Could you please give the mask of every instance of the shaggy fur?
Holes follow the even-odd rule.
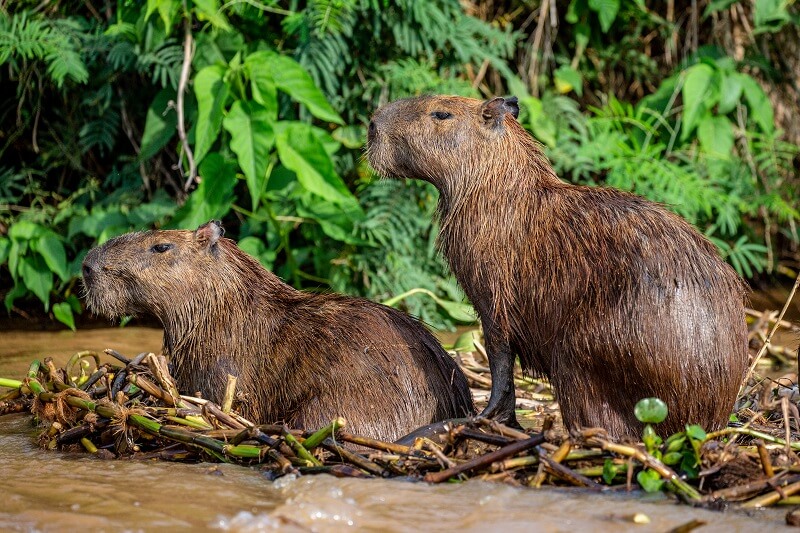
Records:
[[[238,376],[238,389],[247,393],[242,409],[244,416],[260,422],[284,421],[294,427],[319,428],[337,416],[345,416],[351,432],[390,441],[420,426],[443,419],[471,415],[474,409],[464,374],[423,325],[402,312],[363,299],[304,293],[291,288],[238,248],[232,240],[221,238],[222,228],[213,221],[193,231],[156,231],[126,234],[90,251],[83,264],[84,282],[89,308],[110,318],[128,314],[151,314],[164,324],[164,353],[170,355],[179,388],[189,392],[200,391],[204,397],[221,402],[228,373]]]
[[[681,218],[657,204],[615,189],[577,186],[559,181],[539,146],[516,121],[516,99],[497,98],[486,102],[467,98],[434,96],[397,101],[377,110],[370,125],[367,152],[370,163],[382,176],[424,179],[439,188],[440,248],[483,322],[493,379],[491,401],[484,414],[514,424],[513,356],[517,354],[526,372],[548,376],[554,385],[567,428],[601,426],[617,437],[641,435],[641,425],[634,416],[634,404],[643,397],[658,396],[669,405],[669,418],[658,428],[666,434],[683,429],[685,423],[700,423],[709,431],[726,424],[748,362],[744,306],[747,288],[732,268],[720,259],[714,246]]]

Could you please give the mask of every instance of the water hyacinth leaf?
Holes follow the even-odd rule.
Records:
[[[202,179],[197,188],[192,193],[170,222],[169,227],[176,228],[196,228],[200,225],[212,219],[222,219],[228,212],[233,204],[234,198],[233,190],[237,181],[235,163],[224,158],[218,153],[214,152],[208,155],[199,167],[199,174]]]
[[[355,201],[352,195],[342,180],[335,171],[333,163],[322,145],[317,139],[309,125],[297,122],[291,123],[281,123],[275,139],[279,157],[284,166],[296,173],[298,180],[305,189],[329,201],[341,204],[351,203]]]
[[[168,104],[176,99],[176,93],[173,88],[168,87],[161,90],[156,96],[148,109],[141,144],[139,156],[140,161],[148,160],[161,150],[175,136],[177,129],[177,114],[175,109]]]
[[[53,286],[53,275],[42,257],[38,254],[24,256],[20,258],[18,270],[20,276],[26,287],[44,303],[45,310],[49,310],[49,296]]]
[[[611,459],[607,458],[604,463],[603,468],[602,475],[603,481],[608,485],[612,485],[613,481],[616,476],[616,470],[613,463]]]
[[[682,139],[685,140],[693,130],[702,115],[706,113],[708,108],[713,104],[707,100],[707,95],[714,73],[713,68],[707,64],[701,63],[692,66],[686,71],[684,84],[682,88],[683,103],[684,105],[683,116],[684,122],[682,135]]]
[[[67,269],[67,261],[65,249],[60,239],[55,234],[49,233],[44,235],[35,241],[35,250],[41,254],[50,270],[58,275],[64,281],[68,281],[69,277]]]
[[[734,133],[732,124],[725,116],[705,116],[698,126],[697,135],[702,149],[708,154],[716,158],[728,160],[732,158],[732,151],[734,144]]]
[[[689,438],[700,441],[705,441],[707,435],[705,431],[701,426],[695,424],[693,425],[686,425],[686,434]]]
[[[332,107],[306,70],[298,63],[289,57],[281,55],[271,51],[264,50],[251,54],[245,61],[251,73],[256,69],[270,73],[276,87],[287,94],[294,100],[306,106],[311,114],[322,120],[333,123],[343,125],[344,121]]]
[[[637,419],[641,422],[649,424],[655,423],[659,423],[666,419],[668,413],[668,409],[666,404],[663,400],[653,397],[641,399],[634,408],[634,413]]]
[[[56,319],[74,331],[76,330],[72,307],[66,302],[61,302],[53,305],[53,312]]]
[[[254,212],[257,208],[267,180],[267,169],[269,165],[271,151],[275,141],[275,136],[270,115],[267,109],[256,102],[239,100],[235,102],[222,123],[231,136],[230,147],[237,154],[239,165],[244,173],[251,198],[251,207]]]
[[[218,65],[214,65],[203,68],[196,74],[193,84],[198,106],[197,122],[195,129],[195,138],[194,155],[197,162],[201,162],[218,137],[222,125],[224,109],[230,92],[230,87],[224,79],[226,69]]]
[[[637,475],[637,481],[645,492],[652,493],[660,491],[663,485],[664,481],[657,472],[651,469],[647,469],[640,471]]]

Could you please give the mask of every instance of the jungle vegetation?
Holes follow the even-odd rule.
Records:
[[[521,121],[543,145],[563,180],[628,189],[669,206],[709,237],[738,272],[753,281],[791,275],[800,267],[798,193],[800,8],[786,0],[511,0],[507,1],[411,0],[50,0],[0,1],[0,192],[0,296],[8,313],[25,316],[43,311],[72,329],[82,309],[79,278],[81,260],[91,247],[123,232],[153,228],[193,228],[212,218],[222,219],[231,238],[290,283],[307,290],[340,291],[398,304],[434,326],[445,327],[464,319],[463,296],[436,251],[435,190],[423,183],[377,180],[361,156],[367,121],[376,106],[400,97],[425,93],[447,93],[481,97],[514,94],[522,101]]]

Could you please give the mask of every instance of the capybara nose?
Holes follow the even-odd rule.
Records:
[[[82,266],[82,273],[84,280],[89,280],[92,276],[94,274],[94,270],[91,265],[90,265],[86,262],[84,262]]]

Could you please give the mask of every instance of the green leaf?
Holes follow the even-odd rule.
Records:
[[[281,122],[275,139],[279,157],[284,166],[296,173],[299,181],[305,189],[329,201],[341,204],[355,202],[354,198],[342,180],[335,171],[333,163],[322,145],[316,137],[308,124],[296,122]]]
[[[4,299],[4,303],[6,310],[10,313],[13,307],[13,304],[15,300],[25,295],[28,291],[23,283],[15,283],[14,287],[5,295]]]
[[[440,306],[455,320],[462,322],[475,323],[477,315],[471,305],[442,299],[437,296],[432,292],[426,289],[420,288],[415,288],[393,297],[382,302],[385,306],[394,306],[402,300],[414,294],[422,293],[430,297]]]
[[[751,77],[745,74],[739,74],[740,79],[745,97],[749,108],[751,117],[762,130],[767,133],[774,131],[774,116],[771,104],[766,94],[758,83]]]
[[[8,233],[9,237],[15,240],[24,241],[29,241],[42,235],[47,231],[45,227],[26,220],[22,220],[14,223],[10,226]]]
[[[221,12],[218,0],[193,0],[198,19],[202,21],[206,20],[211,23],[211,25],[222,31],[229,31],[232,29],[225,15]]]
[[[620,0],[588,0],[588,4],[591,9],[597,13],[603,33],[607,33],[616,18],[620,5]]]
[[[787,23],[791,21],[791,16],[788,9],[788,0],[759,0],[754,3],[755,7],[754,12],[755,33],[769,32],[774,33],[778,31]]]
[[[266,269],[271,269],[276,258],[276,254],[274,250],[268,249],[262,240],[253,236],[247,236],[236,243],[240,249],[257,259]]]
[[[10,252],[11,246],[11,242],[8,238],[0,236],[0,265],[4,264],[8,260]]]
[[[231,136],[230,147],[235,152],[246,179],[251,198],[251,206],[254,212],[257,208],[267,180],[267,169],[269,165],[271,151],[275,141],[275,136],[269,111],[256,102],[236,101],[223,121],[224,126]]]
[[[277,88],[272,73],[269,58],[273,54],[269,52],[257,52],[246,57],[244,63],[249,78],[251,83],[251,88],[254,100],[263,106],[274,120],[277,120],[278,113]]]
[[[322,120],[342,125],[344,121],[332,107],[306,70],[298,63],[289,57],[280,55],[274,52],[265,50],[253,53],[245,61],[251,73],[259,69],[271,73],[276,87],[287,94],[294,100],[306,106],[311,114]]]
[[[720,11],[726,9],[739,0],[711,0],[707,6],[703,14],[704,18],[709,16],[712,13]]]
[[[354,126],[343,126],[336,129],[331,133],[333,139],[350,149],[357,149],[363,147],[365,140],[365,128],[362,126],[356,125]]]
[[[685,140],[693,130],[695,126],[703,115],[707,113],[709,104],[707,100],[707,95],[714,72],[712,67],[704,63],[694,65],[686,70],[685,79],[682,89],[683,101],[683,118],[684,122],[682,135],[682,139]]]
[[[57,304],[53,305],[53,312],[56,319],[74,331],[76,330],[73,311],[69,303],[66,302],[62,302]]]
[[[213,145],[219,134],[223,119],[223,114],[230,90],[228,83],[223,79],[228,69],[219,65],[213,65],[204,68],[196,74],[194,82],[194,89],[198,104],[198,111],[195,138],[194,156],[197,162],[201,162]]]
[[[35,243],[35,250],[41,254],[50,270],[55,273],[64,281],[68,281],[69,277],[67,267],[67,260],[65,250],[61,240],[55,234],[49,233],[39,238]]]
[[[53,286],[53,275],[42,257],[36,254],[21,257],[19,263],[19,273],[26,287],[44,303],[45,310],[49,310],[49,296]]]
[[[548,114],[544,112],[542,101],[534,97],[523,97],[520,101],[527,111],[530,127],[536,139],[549,147],[555,147],[556,143],[557,126],[553,120]]]
[[[665,454],[662,459],[662,462],[667,465],[672,466],[679,464],[683,458],[683,454],[677,451],[675,452],[670,452]]]
[[[634,414],[639,421],[645,423],[659,423],[666,419],[668,413],[668,409],[665,402],[658,398],[651,397],[642,399],[635,405]]]
[[[724,116],[707,116],[699,123],[697,134],[702,149],[708,154],[716,158],[728,160],[732,158],[732,151],[734,144],[734,136],[733,127],[730,121]]]
[[[608,485],[611,485],[613,481],[616,476],[616,469],[611,459],[607,458],[604,462],[602,474],[603,481]]]
[[[169,87],[163,89],[156,95],[147,112],[144,130],[142,137],[139,157],[140,161],[148,160],[161,150],[175,136],[177,129],[177,114],[174,108],[170,107],[169,102],[175,100],[177,94],[173,88]]]
[[[555,85],[557,90],[560,94],[566,94],[574,90],[578,96],[582,96],[583,81],[580,73],[576,70],[568,66],[562,66],[554,72]]]
[[[152,13],[157,10],[167,32],[168,35],[173,25],[174,19],[178,12],[180,5],[180,0],[147,0],[147,8],[145,16],[145,19],[149,18]]]
[[[664,481],[656,471],[651,469],[641,470],[637,475],[637,481],[645,492],[652,493],[660,491],[663,485]]]
[[[474,352],[476,349],[475,345],[475,341],[478,331],[473,329],[459,335],[454,344],[451,350],[458,352]]]
[[[168,227],[195,228],[212,219],[221,219],[229,212],[234,200],[233,190],[237,181],[234,162],[225,159],[217,152],[208,154],[199,167],[199,174],[202,179],[197,188],[189,197],[186,202],[177,212],[174,219],[170,223]]]
[[[707,435],[702,426],[696,425],[686,425],[686,435],[692,439],[699,441],[705,441]]]
[[[306,195],[296,207],[299,215],[305,218],[311,219],[319,223],[324,233],[335,240],[358,246],[368,244],[368,243],[354,234],[354,220],[361,219],[363,214],[356,202],[350,202],[343,204],[337,204],[323,199],[314,195]]]
[[[741,75],[737,73],[731,73],[723,76],[720,94],[720,98],[717,109],[717,112],[722,115],[726,114],[734,110],[741,99],[743,88],[741,80]]]

